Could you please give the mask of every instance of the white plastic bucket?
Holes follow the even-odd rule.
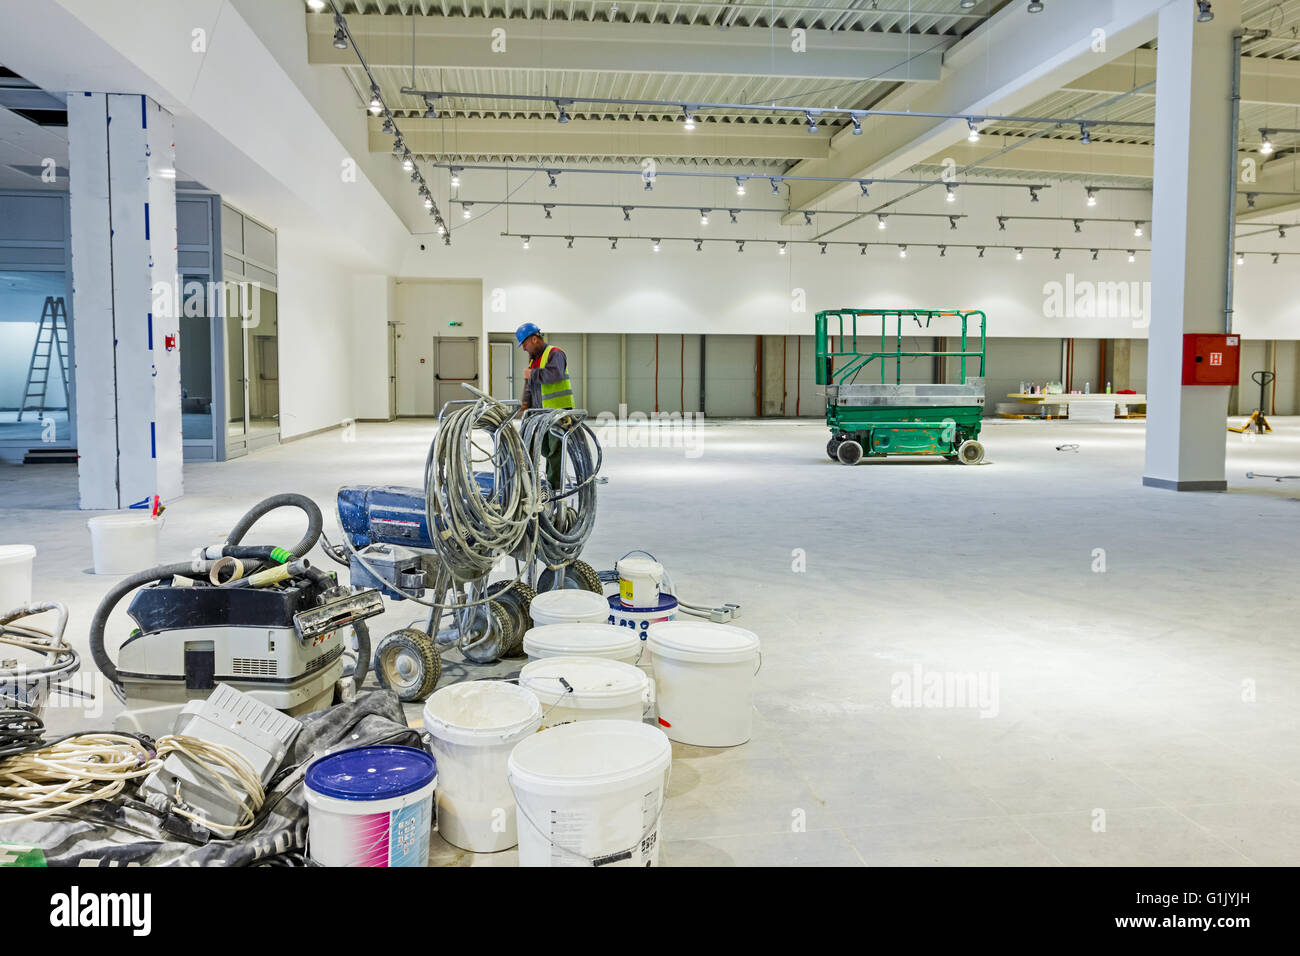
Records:
[[[611,626],[607,623],[580,622],[569,624],[555,624],[528,629],[523,640],[523,650],[532,661],[555,657],[585,657],[610,659],[636,665],[640,656],[643,644],[635,634]]]
[[[163,519],[153,517],[146,511],[127,511],[93,517],[86,522],[91,535],[94,570],[96,574],[126,574],[148,569],[158,565],[158,541]]]
[[[32,603],[33,564],[37,549],[32,545],[18,544],[14,545],[0,545],[0,615]]]
[[[650,626],[647,643],[654,658],[658,722],[671,740],[696,746],[725,747],[744,743],[752,736],[753,686],[761,661],[758,637],[750,631],[730,625],[701,621],[673,621]]]
[[[446,686],[429,697],[424,710],[424,725],[433,738],[432,749],[437,761],[440,781],[436,794],[439,832],[452,845],[475,852],[495,852],[515,846],[517,839],[513,798],[507,777],[507,761],[514,744],[537,731],[543,712],[536,696],[529,690],[504,681],[472,681]]]
[[[676,597],[661,591],[658,603],[653,608],[635,609],[624,607],[618,594],[607,599],[610,611],[607,620],[609,624],[628,629],[637,635],[642,648],[637,664],[649,676],[653,676],[653,655],[649,650],[646,642],[649,626],[676,618],[678,603]]]
[[[615,660],[590,657],[551,657],[524,665],[519,676],[519,684],[534,693],[543,706],[542,729],[576,721],[612,719],[641,721],[652,699],[652,684],[648,677],[634,665]]]
[[[621,603],[626,607],[639,608],[653,608],[659,603],[660,589],[664,574],[664,569],[662,564],[648,557],[625,557],[616,562],[615,569],[619,579],[619,595]]]
[[[603,595],[582,589],[571,588],[544,592],[531,599],[530,614],[535,625],[544,626],[557,624],[586,622],[595,623],[605,622],[608,615],[608,606]]]
[[[520,866],[654,866],[658,862],[661,822],[672,758],[671,744],[660,730],[647,724],[622,720],[591,720],[551,728],[519,743],[509,757],[509,776],[517,804]]]
[[[437,783],[436,761],[421,749],[396,746],[372,746],[345,750],[317,759],[305,774],[305,794],[308,805],[308,839],[311,858],[318,865],[378,867],[396,866],[427,867],[434,791]]]

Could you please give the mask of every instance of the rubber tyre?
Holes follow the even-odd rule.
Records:
[[[520,581],[516,582],[503,581],[489,585],[485,596],[494,597],[507,613],[512,623],[510,638],[506,643],[504,657],[516,657],[521,655],[524,635],[531,627],[530,606],[532,598],[536,597],[537,593],[532,587]]]
[[[510,613],[497,601],[489,601],[486,606],[490,621],[487,626],[491,628],[491,636],[469,648],[462,648],[462,652],[467,660],[480,664],[488,664],[493,663],[505,656],[513,635],[513,629]]]
[[[976,440],[970,438],[958,445],[957,456],[959,462],[965,465],[979,464],[984,460],[985,452],[984,446]]]
[[[827,442],[826,450],[829,458],[833,461],[838,461],[837,454],[838,449],[842,443],[842,440],[833,437]]]
[[[849,465],[855,465],[860,461],[863,455],[863,448],[857,441],[851,440],[846,440],[841,444],[837,450],[837,458],[842,464]]]
[[[372,666],[377,681],[382,688],[393,691],[403,703],[423,701],[434,691],[442,673],[442,661],[436,645],[427,634],[412,627],[392,632],[384,637],[376,647]]]
[[[580,560],[575,560],[563,569],[563,587],[584,589],[598,594],[604,594],[604,586],[594,568],[589,564]],[[549,567],[539,575],[537,589],[540,592],[552,590],[556,588],[556,574]]]

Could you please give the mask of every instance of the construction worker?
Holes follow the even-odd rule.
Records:
[[[568,372],[566,355],[561,349],[547,344],[538,326],[530,321],[520,326],[515,332],[518,345],[526,351],[531,360],[525,370],[525,389],[522,398],[522,409],[536,408],[559,409],[575,407],[572,387]],[[561,492],[562,448],[560,439],[548,433],[542,439],[542,450],[546,463],[546,477],[555,493]]]

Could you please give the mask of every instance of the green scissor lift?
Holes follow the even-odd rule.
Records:
[[[856,464],[863,456],[910,455],[941,455],[949,460],[975,465],[984,459],[984,448],[978,440],[984,404],[986,318],[984,312],[964,310],[921,310],[837,309],[818,312],[815,318],[816,383],[827,388],[826,420],[832,436],[827,446],[828,456],[845,464]],[[953,316],[961,321],[960,347],[959,351],[903,351],[904,320],[913,320],[922,331],[930,328],[932,320]],[[960,384],[902,384],[902,359],[919,357],[960,359]],[[968,336],[968,321],[979,318],[978,350]],[[967,377],[967,361],[978,359],[979,375]],[[879,381],[858,382],[860,375],[873,380],[878,367]],[[887,372],[893,370],[893,383],[887,381]]]

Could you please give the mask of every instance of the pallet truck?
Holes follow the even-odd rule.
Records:
[[[1256,434],[1272,433],[1272,429],[1264,415],[1263,410],[1266,406],[1266,387],[1275,380],[1275,374],[1270,371],[1257,371],[1252,374],[1252,380],[1260,385],[1260,400],[1257,409],[1253,411],[1247,420],[1241,427],[1227,426],[1228,431],[1241,434],[1245,433],[1253,428]]]

